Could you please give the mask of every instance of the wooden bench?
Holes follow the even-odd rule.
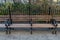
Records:
[[[9,27],[9,32],[11,33],[11,29],[10,28],[29,28],[30,31],[31,29],[30,33],[31,32],[32,35],[32,30],[33,28],[53,28],[55,27],[51,24],[32,24],[32,26],[29,24],[13,24],[7,27]],[[0,27],[5,28],[6,28],[5,24],[0,24]],[[44,29],[42,29],[42,30],[43,30]]]
[[[60,15],[56,15],[53,17],[56,21],[60,21]]]
[[[53,28],[55,27],[51,24],[32,24],[32,26],[29,24],[13,24],[10,26],[8,27],[15,28],[29,28],[31,31],[30,31],[32,35],[32,30],[34,28]],[[42,30],[43,30],[44,29],[42,29]]]
[[[26,21],[30,21],[28,20],[32,19],[32,21],[50,21],[51,17],[52,19],[51,15],[29,15],[31,16],[27,15],[12,15],[11,18],[12,16],[12,21],[15,22]],[[9,15],[0,15],[0,21],[6,21],[4,20],[9,19]]]
[[[2,22],[7,20],[5,19],[9,19],[9,16],[7,15],[0,15],[0,23],[2,20]]]
[[[48,21],[52,18],[51,15],[29,15],[31,16],[27,15],[13,15],[11,16],[13,21],[30,21],[28,20],[32,19],[32,21],[41,21],[39,20],[44,21]]]

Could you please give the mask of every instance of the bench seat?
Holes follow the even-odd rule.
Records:
[[[55,27],[51,24],[33,24],[33,26],[31,27],[36,28],[53,28]]]
[[[31,27],[30,24],[13,24],[10,26],[8,27],[13,27],[20,28],[18,27],[25,28],[30,28]]]
[[[32,24],[32,29],[33,28],[50,28],[55,27],[51,24]],[[13,24],[9,27],[20,27],[25,28],[23,27],[27,28],[31,27],[31,25],[29,24]]]
[[[5,28],[5,24],[0,24],[0,27]]]
[[[57,28],[60,28],[60,24],[58,24]]]
[[[32,28],[53,28],[55,27],[51,24],[32,24]],[[20,28],[18,27],[27,28],[31,28],[31,25],[29,24],[13,24],[10,26],[8,27],[15,27]],[[0,24],[0,27],[5,27],[5,24]],[[57,27],[60,27],[60,25],[59,23]]]

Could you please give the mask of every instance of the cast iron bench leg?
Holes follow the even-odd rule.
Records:
[[[6,30],[6,34],[8,34],[8,30]]]
[[[6,26],[6,34],[8,34],[8,26]]]
[[[11,28],[9,28],[9,34],[11,34]]]
[[[55,28],[50,28],[48,29],[53,30],[52,33],[53,35],[54,31],[53,33],[54,29]]]
[[[53,30],[52,34],[57,34],[57,29],[56,31],[57,27],[56,26]]]
[[[31,32],[30,32],[32,35],[32,22],[31,25],[31,30],[30,28]]]
[[[9,27],[9,34],[11,34],[11,30],[14,30],[14,28]]]
[[[57,27],[55,27],[55,34],[57,34]]]
[[[32,29],[31,27],[31,32],[30,32],[32,35]]]

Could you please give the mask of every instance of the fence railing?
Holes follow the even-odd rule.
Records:
[[[55,20],[60,21],[60,17],[59,19],[60,16],[57,15],[60,15],[60,9],[59,8],[60,6],[57,7],[57,8],[51,5],[43,4],[38,5],[35,3],[36,4],[29,2],[28,4],[19,3],[15,3],[11,4],[13,3],[3,4],[0,6],[0,21],[5,21],[3,20],[9,19],[10,19],[11,17],[12,21],[17,22],[18,21],[19,22],[24,21],[22,22],[26,21],[30,21],[31,18],[33,22],[37,22],[36,21],[38,22],[43,21],[47,21],[47,22],[51,20],[49,19],[57,19]],[[5,18],[6,18],[7,19],[5,19]]]

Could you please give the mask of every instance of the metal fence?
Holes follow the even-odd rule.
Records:
[[[60,21],[59,14],[60,16],[59,12],[60,14],[60,7],[59,9],[60,6],[58,5],[53,5],[48,3],[50,2],[46,1],[39,1],[33,2],[30,0],[29,1],[29,2],[25,4],[17,2],[12,3],[8,3],[2,4],[0,6],[0,15],[1,17],[0,18],[1,20],[0,21],[4,20],[3,21],[7,19],[12,19],[13,22],[19,22],[20,23],[25,22],[26,23],[32,21],[33,23],[37,23],[40,22],[38,23],[45,22],[46,23],[50,21],[50,19],[57,19],[55,20]],[[2,18],[3,16],[3,20]]]

